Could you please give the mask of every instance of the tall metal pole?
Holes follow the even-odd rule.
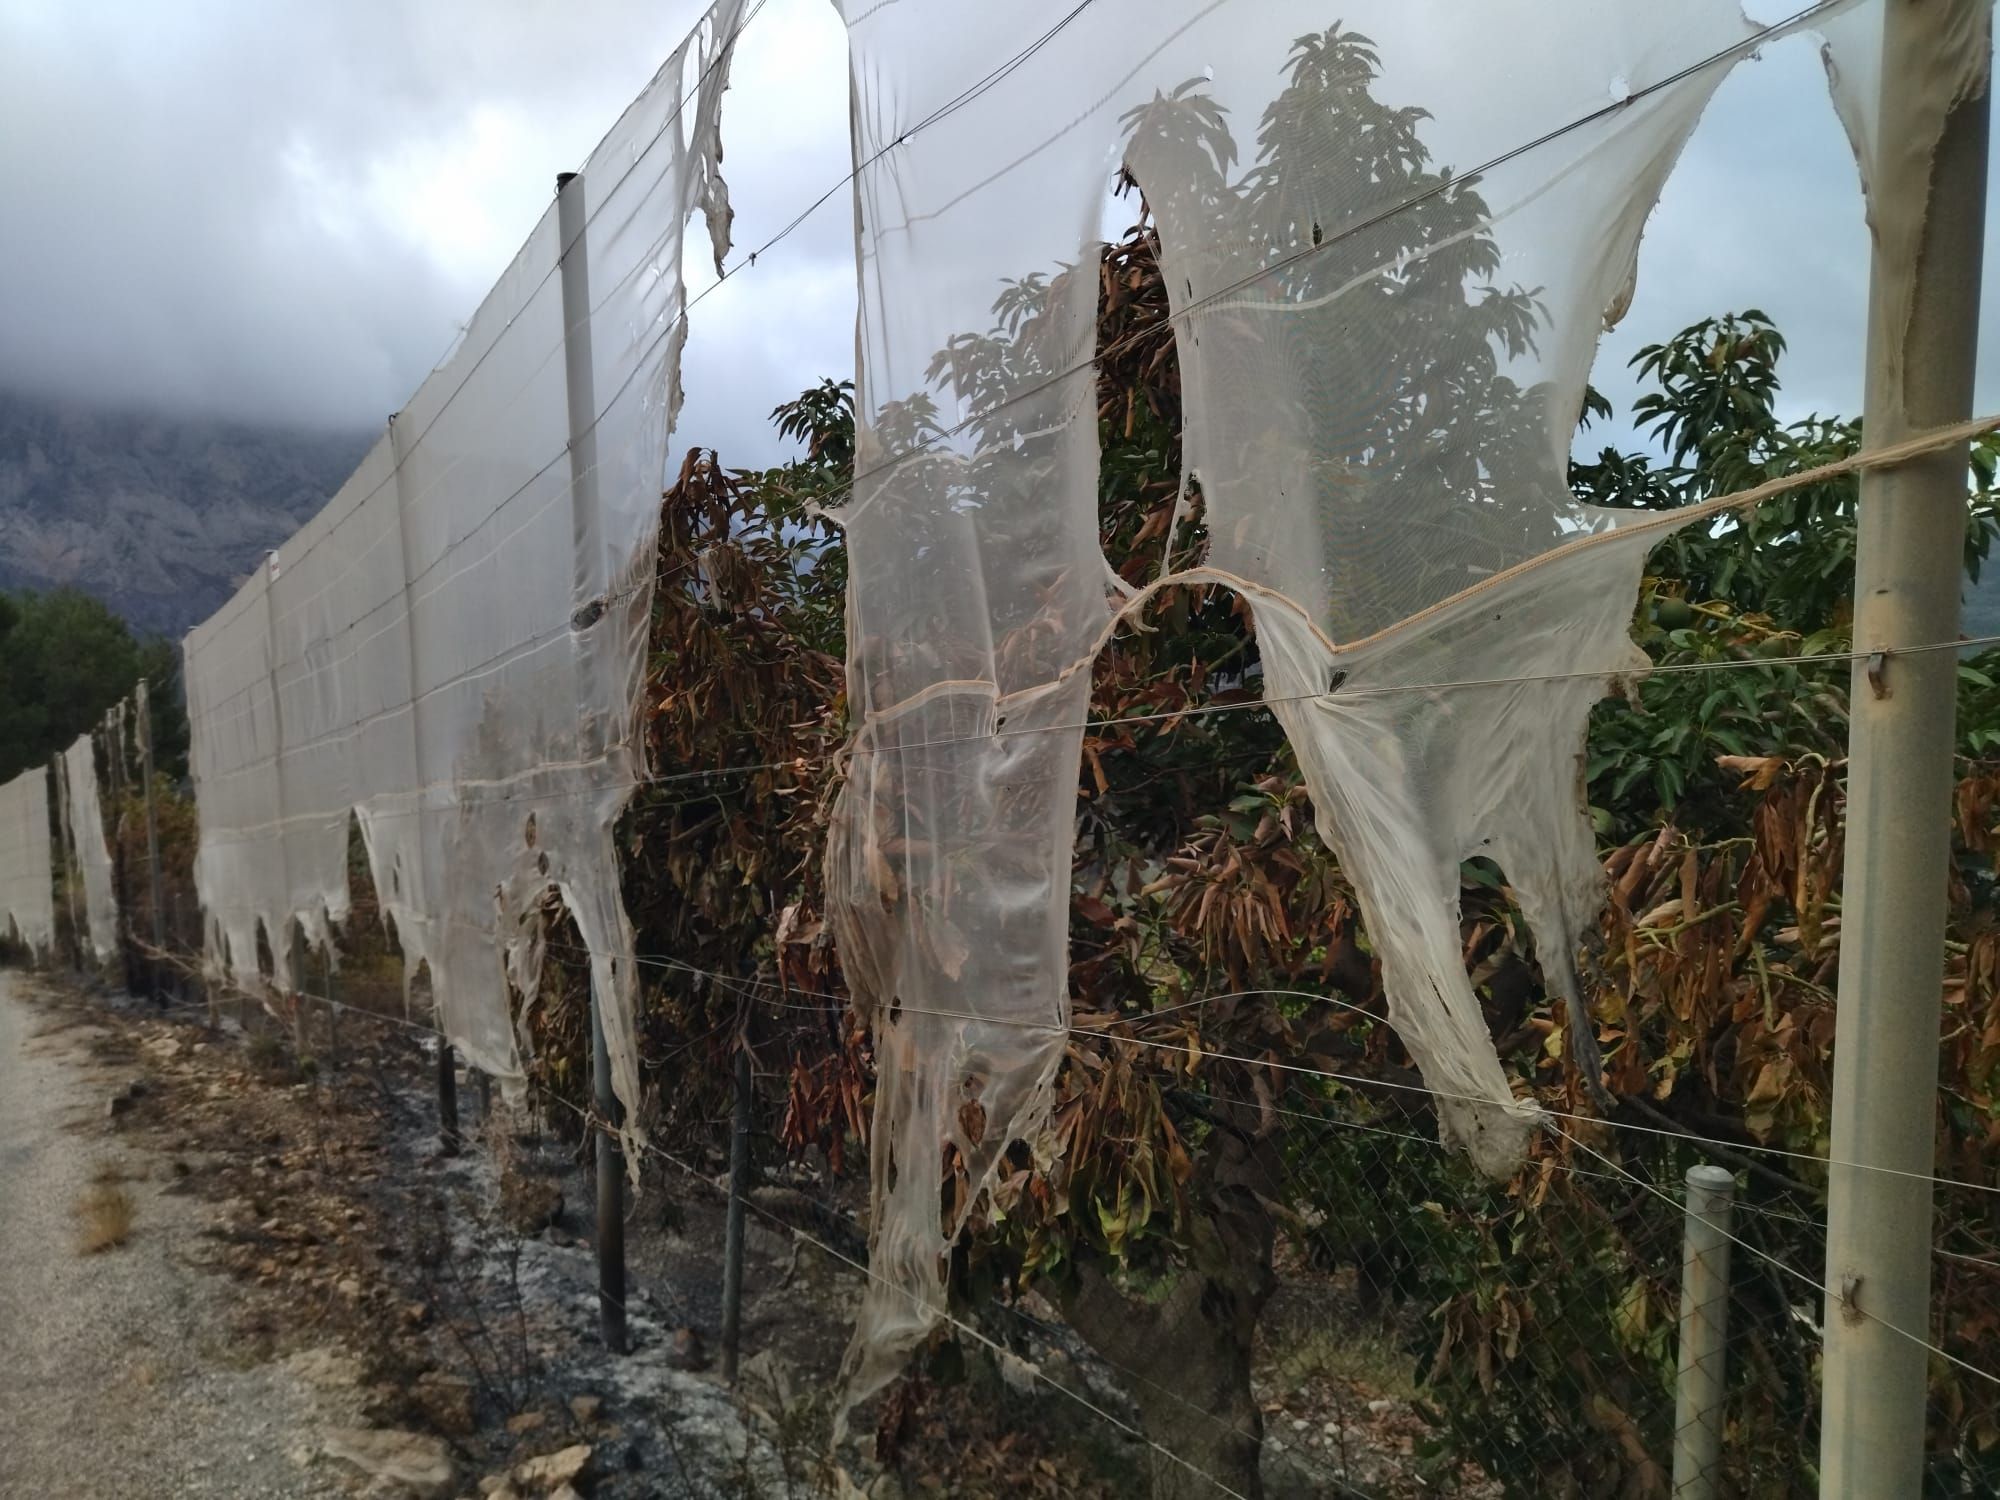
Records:
[[[136,689],[137,729],[140,747],[148,871],[149,903],[154,954],[148,968],[151,994],[156,1003],[164,1003],[165,995],[161,980],[165,958],[165,931],[154,780],[153,749],[149,684],[142,678]]]
[[[743,1266],[745,1250],[745,1208],[748,1186],[752,1107],[752,1067],[747,1032],[739,1034],[734,1075],[734,1100],[729,1162],[729,1199],[726,1212],[722,1306],[722,1377],[733,1385],[739,1368]]]
[[[1720,1491],[1719,1465],[1726,1414],[1727,1377],[1726,1345],[1730,1284],[1730,1224],[1735,1182],[1729,1171],[1710,1164],[1688,1168],[1686,1184],[1672,1495],[1674,1500],[1712,1500]]]
[[[1829,1180],[1821,1447],[1821,1496],[1870,1500],[1922,1491],[1930,1282],[1935,1123],[1957,666],[1951,650],[1901,651],[1957,638],[1967,487],[1967,450],[1961,445],[1862,478],[1855,592],[1856,665],[1851,688],[1847,822]],[[1879,119],[1869,180],[1873,250],[1864,431],[1873,446],[1967,418],[1971,408],[1983,238],[1988,128],[1986,0],[1885,0]]]
[[[401,873],[405,898],[396,914],[398,932],[402,935],[406,1007],[411,973],[410,920],[421,912],[430,892],[426,881],[424,812],[430,768],[424,725],[426,697],[418,626],[411,583],[413,575],[413,523],[406,429],[393,414],[387,422],[398,504],[398,563],[401,575],[409,693],[408,740],[412,771],[413,801],[406,814],[413,823],[403,847],[410,851],[414,868]],[[436,1080],[441,1149],[447,1155],[456,1155],[460,1140],[456,1093],[455,1063],[433,969],[430,973],[434,1018],[439,1032]]]
[[[599,545],[596,424],[584,181],[578,173],[561,173],[556,180],[572,508],[576,611],[572,619],[580,653],[586,648],[582,637],[596,621],[595,600],[598,586],[594,561]],[[593,977],[589,1001],[593,1091],[599,1123],[596,1146],[597,1230],[601,1327],[606,1348],[618,1353],[626,1352],[624,1218],[624,1165],[617,1127],[622,1121],[613,1086],[600,997]]]
[[[273,794],[282,879],[279,917],[283,934],[268,933],[275,968],[282,940],[286,972],[285,997],[294,1018],[295,1047],[303,1045],[296,1021],[300,989],[298,928],[293,919],[294,894],[291,877],[287,809],[284,778],[285,737],[282,693],[279,675],[281,648],[275,604],[275,589],[280,577],[280,553],[274,549],[267,554],[265,596],[268,689],[272,706],[274,747],[272,761]]]
[[[439,1108],[440,1150],[443,1156],[457,1156],[462,1146],[457,1104],[455,1051],[448,1038],[441,1032],[437,1038],[436,1065],[436,1085]]]
[[[596,1247],[599,1275],[600,1326],[604,1344],[610,1352],[622,1354],[628,1351],[626,1308],[626,1263],[624,1233],[624,1166],[618,1130],[623,1118],[610,1082],[608,1051],[597,1004],[593,1001],[590,1007],[593,1085],[596,1114]]]

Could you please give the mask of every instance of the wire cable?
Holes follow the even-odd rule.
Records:
[[[719,777],[792,769],[802,773],[856,756],[882,756],[1039,734],[1115,732],[1125,726],[1180,722],[1306,703],[1347,703],[1379,698],[1496,689],[1590,680],[1605,681],[1610,674],[1600,671],[1572,671],[1421,683],[1342,687],[1325,692],[1269,696],[1140,714],[1112,716],[899,743],[855,745],[818,760],[809,757],[629,778],[603,786],[535,793],[510,793],[496,799],[511,804],[586,795],[608,790],[673,785]],[[1815,654],[1660,663],[1632,675],[1640,679],[1677,674],[1855,663],[1945,651],[1958,652],[2000,646],[2000,633],[1949,641],[1914,644],[1881,651],[1850,650]],[[302,813],[277,821],[248,825],[231,833],[260,833],[276,827],[319,823],[336,814]],[[462,788],[469,782],[435,782],[390,794],[405,799]],[[369,715],[342,729],[340,737],[409,709],[407,703]],[[511,646],[492,660],[530,653],[548,640],[544,638]],[[272,764],[275,757],[266,756],[230,770],[239,771]],[[519,774],[525,780],[555,768],[536,765]],[[411,816],[412,809],[385,809],[375,816]],[[424,697],[458,683],[456,679],[420,694]],[[327,743],[317,739],[292,751]]]
[[[991,1336],[943,1310],[934,1308],[915,1293],[881,1276],[864,1263],[846,1255],[746,1197],[745,1206],[769,1221],[865,1276],[908,1297],[919,1306],[938,1314],[945,1322],[998,1353],[1010,1353]],[[1555,1123],[1554,1118],[1584,1120],[1588,1123],[1611,1123],[1549,1111],[1545,1123],[1552,1132],[1611,1170],[1607,1173],[1583,1173],[1599,1179],[1621,1181],[1681,1211],[1685,1207],[1670,1194],[1632,1172],[1621,1163]],[[1024,1361],[1037,1378],[1083,1405],[1094,1414],[1147,1443],[1157,1452],[1217,1485],[1227,1494],[1236,1493],[1208,1474],[1087,1398],[1048,1376],[1039,1367]],[[1848,1310],[1867,1317],[1965,1372],[2000,1385],[2000,1376],[1931,1342],[1928,1338],[1903,1328],[1857,1305],[1851,1305]],[[1821,1281],[1733,1233],[1726,1233],[1725,1238],[1820,1294],[1829,1310],[1837,1299]],[[333,999],[302,993],[294,997],[296,1001],[314,1000],[331,1008],[366,1015],[436,1039],[441,1044],[449,1044],[450,1038],[437,1028],[377,1011],[365,1010]],[[727,1197],[728,1190],[717,1186],[707,1175],[650,1141],[640,1140],[636,1143],[642,1153],[651,1155]],[[538,1097],[558,1103],[578,1116],[588,1131],[611,1128],[592,1114],[558,1095],[537,1088]],[[1938,1255],[1990,1270],[1993,1263],[1940,1250]],[[1318,1077],[1336,1079],[1341,1076],[1310,1069],[1292,1068],[1288,1071],[1306,1072]],[[1237,1059],[1258,1066],[1285,1066],[1266,1059]],[[1227,1424],[1225,1419],[1184,1402],[1210,1420]],[[708,973],[692,966],[675,963],[674,967],[697,973]],[[1423,1138],[1394,1132],[1381,1133],[1417,1141]],[[739,983],[730,976],[709,974],[713,978],[730,983]],[[1259,1101],[1234,1101],[1250,1107],[1263,1107]],[[1336,1126],[1347,1122],[1319,1120],[1323,1125]],[[1785,1219],[1793,1216],[1768,1212],[1769,1217]],[[1144,1038],[1119,1038],[1144,1044]],[[1227,1058],[1230,1054],[1208,1053],[1212,1057]],[[1280,1109],[1285,1114],[1305,1114],[1302,1112]],[[937,1012],[916,1011],[920,1014],[950,1014]],[[1662,1131],[1649,1131],[1655,1134],[1675,1134]],[[200,1007],[189,1005],[179,1009],[194,1009]],[[1898,1173],[1904,1177],[1920,1174]],[[1811,1221],[1793,1220],[1807,1225]],[[1383,1080],[1366,1080],[1378,1084]]]
[[[2000,1195],[2000,1186],[1702,1135],[1698,1133],[1560,1110],[1536,1103],[1537,1114],[1574,1123],[1797,1161],[1825,1168],[1838,1167],[1919,1180],[1941,1187]],[[1291,1074],[1363,1089],[1383,1089],[1495,1109],[1526,1102],[1455,1093],[1399,1080],[1327,1070],[1276,1059],[1203,1048],[1200,1058]],[[850,997],[764,979],[725,975],[665,955],[634,953],[633,962],[708,980],[736,993],[777,1008],[822,1014],[823,1006],[798,1006],[790,997],[802,997],[844,1007],[851,1003]],[[899,1013],[1043,1032],[1063,1032],[1071,1037],[1162,1050],[1186,1059],[1188,1045],[1109,1031],[912,1005],[898,1001]],[[1175,1010],[1262,993],[1297,994],[1358,1010],[1348,1001],[1308,992],[1280,991],[1239,991],[1182,1002],[1166,1009]],[[549,949],[578,956],[586,952],[571,945],[551,943]],[[1148,1013],[1118,1017],[1138,1025],[1151,1019]],[[1387,1023],[1385,1018],[1364,1011],[1371,1020]]]
[[[1923,1336],[1881,1317],[1855,1301],[1843,1298],[1829,1290],[1819,1279],[1801,1271],[1730,1231],[1722,1229],[1711,1221],[1710,1228],[1731,1242],[1819,1293],[1828,1316],[1837,1305],[1845,1313],[1861,1316],[1906,1339],[1933,1355],[1968,1373],[2000,1386],[2000,1375],[1949,1352]],[[1626,1170],[1620,1163],[1552,1124],[1553,1129],[1574,1145],[1604,1163],[1635,1186],[1677,1208],[1682,1206],[1668,1194]]]

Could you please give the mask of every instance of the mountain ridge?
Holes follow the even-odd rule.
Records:
[[[310,430],[115,408],[0,389],[0,588],[45,590],[69,586],[96,597],[138,630],[176,638],[218,608],[266,551],[278,545],[321,507],[358,464],[376,435],[373,431]]]

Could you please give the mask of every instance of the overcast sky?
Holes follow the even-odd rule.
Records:
[[[13,203],[0,217],[0,385],[242,417],[366,428],[400,406],[452,339],[547,203],[555,171],[576,166],[696,18],[697,0],[356,0],[304,5],[254,0],[0,0],[0,161]],[[1867,245],[1851,158],[1828,106],[1814,43],[1798,37],[1737,68],[1704,121],[1648,232],[1636,303],[1600,355],[1596,381],[1624,407],[1630,387],[1619,368],[1635,349],[1707,313],[1758,305],[1788,334],[1787,407],[1847,412],[1857,408]],[[819,375],[851,373],[854,305],[850,202],[840,193],[796,234],[693,311],[686,360],[687,405],[676,444],[712,442],[736,463],[775,455],[764,414]],[[722,123],[741,246],[756,245],[848,170],[843,32],[828,0],[770,0],[742,39]],[[689,275],[699,287],[704,257],[690,250]],[[1985,321],[2000,330],[2000,294]]]

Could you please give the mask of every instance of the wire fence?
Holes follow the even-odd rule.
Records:
[[[1526,1168],[1505,1185],[1486,1181],[1438,1138],[1437,1095],[1407,1072],[1325,1065],[1292,1055],[1190,1048],[1157,1024],[1252,997],[1308,1008],[1357,1009],[1334,993],[1260,990],[1204,993],[1075,1033],[1073,1054],[1142,1060],[1159,1118],[1170,1122],[1185,1159],[1151,1177],[1116,1165],[1153,1194],[1136,1205],[1070,1177],[1065,1215],[974,1205],[973,1249],[955,1262],[947,1336],[891,1399],[895,1430],[875,1434],[888,1462],[946,1473],[960,1460],[937,1434],[967,1420],[967,1391],[1006,1377],[946,1375],[972,1354],[1068,1414],[1057,1461],[1120,1494],[1179,1474],[1212,1493],[1248,1493],[1241,1475],[1256,1474],[1266,1494],[1673,1494],[1692,1464],[1718,1494],[1791,1495],[1815,1488],[1827,1156],[1591,1105],[1548,1105]],[[746,1171],[734,1194],[766,1233],[823,1259],[849,1279],[818,1310],[821,1347],[838,1340],[868,1265],[865,1125],[840,1160],[796,1129],[797,1026],[838,1026],[845,997],[770,978],[766,967],[728,975],[668,953],[639,953],[654,1013],[693,990],[711,997],[702,1022],[657,1030],[645,1054],[659,1113],[643,1122],[649,1186],[630,1211],[642,1218],[657,1199],[728,1204],[731,1101],[712,1086],[736,1035],[756,1041]],[[163,992],[173,1013],[212,1018],[226,1006],[300,1051],[337,1047],[335,1017],[374,1016],[441,1043],[422,1006],[412,1015],[357,839],[338,976],[322,961],[294,997],[232,993],[209,969],[184,828],[161,869],[164,944],[155,945],[144,909],[148,854],[135,786],[113,771],[113,849],[128,988]],[[2000,1182],[1940,1175],[1929,1180],[1942,1207],[1930,1326],[1897,1331],[1925,1345],[1932,1365],[1928,1494],[1974,1496],[2000,1485],[2000,1327],[1989,1310],[2000,1260]],[[1237,1370],[1158,1310],[1186,1284],[1233,1308]],[[532,1073],[534,1108],[587,1138],[608,1125],[575,1082]],[[556,995],[539,1006],[578,1021],[588,955],[559,922],[547,946]],[[1726,1169],[1728,1216],[1692,1251],[1689,1171]],[[1047,1413],[1032,1400],[978,1410],[1001,1432],[1032,1432]],[[727,1281],[725,1216],[694,1220],[713,1281]],[[1115,1266],[1112,1302],[1065,1278],[1064,1258]],[[782,1315],[747,1323],[740,1353],[785,1346]],[[751,1258],[742,1272],[753,1304],[784,1271]],[[59,951],[80,952],[75,903],[58,908]],[[694,782],[748,767],[666,771],[655,782]],[[1113,1436],[1126,1461],[1098,1463],[1089,1433]],[[824,1390],[839,1373],[822,1362],[809,1375]]]
[[[1217,989],[1072,1030],[1047,1142],[1017,1146],[989,1192],[972,1193],[955,1146],[937,1163],[953,1241],[942,1327],[871,1414],[875,1462],[962,1491],[982,1459],[971,1434],[1043,1453],[1062,1493],[1620,1496],[1791,1495],[1815,1489],[1821,1331],[1829,1317],[1870,1318],[1866,1302],[1825,1288],[1825,1178],[1827,1153],[1772,1144],[1736,1121],[1697,1130],[1649,1110],[1647,1098],[1540,1100],[1525,1163],[1504,1183],[1484,1178],[1438,1137],[1444,1097],[1377,1052],[1343,1062],[1175,1032],[1168,1016],[1256,996],[1281,1014],[1356,1005],[1322,991]],[[869,1262],[869,1169],[869,1100],[874,1060],[836,992],[799,987],[753,943],[732,975],[668,952],[644,953],[646,1115],[624,1122],[591,1097],[588,952],[557,937],[548,947],[549,982],[523,1026],[531,1106],[586,1153],[600,1136],[641,1152],[635,1225],[660,1201],[694,1203],[679,1260],[633,1258],[639,1281],[699,1274],[714,1297],[680,1298],[744,1383],[787,1367],[791,1386],[828,1392],[858,1285],[906,1286]],[[192,828],[166,840],[171,869],[146,853],[125,792],[114,845],[127,987],[158,996],[169,1015],[236,1022],[306,1056],[338,1057],[342,1020],[404,1027],[433,1049],[441,1132],[460,1136],[452,1050],[381,935],[366,855],[348,860],[356,907],[317,971],[286,993],[231,992],[216,974],[190,867]],[[579,630],[565,576],[544,621],[520,638],[473,634],[464,670],[420,686],[412,643],[407,701],[337,691],[371,617],[392,634],[444,586],[425,582],[462,549],[488,546],[494,512],[396,573],[396,588],[314,640],[207,702],[208,732],[236,729],[277,790],[232,829],[247,841],[330,821],[286,803],[286,732],[250,733],[288,689],[339,707],[307,738],[321,750]],[[1922,1346],[1931,1365],[1927,1487],[1938,1496],[2000,1491],[2000,1183],[1940,1175],[1931,1319],[1895,1333]],[[435,797],[504,803],[509,819],[541,802],[796,770],[798,792],[830,780],[826,759],[752,757],[546,791],[524,776],[438,783],[416,754],[410,781],[369,813],[381,825],[438,811]],[[651,329],[613,404],[704,298],[773,249],[867,170],[996,87],[1091,8],[1087,0],[897,135]],[[1135,346],[1146,329],[1060,362],[918,443],[891,444],[818,499],[826,508]],[[1659,531],[1966,441],[1996,427],[1991,417],[1857,453],[1635,523]],[[1307,701],[1280,695],[883,745],[881,755],[1029,734],[1124,733]],[[1166,329],[1450,191],[1452,176],[1232,281],[1173,306]],[[1474,179],[1839,7],[1824,2],[1484,162]],[[576,503],[545,483],[606,415],[542,433],[501,507]],[[1312,700],[1451,694],[1602,678],[1604,673],[1547,671],[1375,687],[1333,685]],[[1880,654],[1858,649],[1673,663],[1672,674],[1854,665]],[[611,299],[602,293],[521,356],[538,378]],[[329,609],[356,568],[322,558],[324,581],[269,620],[297,623]],[[234,968],[278,973],[299,916],[287,913]],[[717,57],[610,185],[615,194],[711,81]],[[801,1251],[844,1280],[817,1300],[789,1296]],[[629,587],[594,592],[591,609],[631,602],[670,575],[637,568]],[[81,954],[76,900],[68,894],[56,918],[59,951]],[[479,373],[488,348],[441,399],[414,448]],[[1901,646],[1929,656],[2000,643],[1985,637]],[[746,1248],[745,1214],[791,1259]],[[1058,1026],[909,1007],[947,1022]],[[1517,568],[1539,567],[1595,540],[1574,538]],[[285,560],[293,581],[332,525]],[[142,880],[160,888],[159,915],[145,921]],[[560,277],[566,243],[525,296]],[[398,484],[393,467],[348,513]],[[578,458],[571,484],[596,481]]]
[[[1127,1174],[1153,1191],[1137,1204],[1070,1177],[1065,1215],[973,1205],[972,1249],[955,1261],[946,1336],[891,1398],[892,1427],[874,1436],[888,1462],[948,1475],[961,1459],[939,1436],[978,1412],[998,1436],[1035,1431],[1048,1412],[1005,1382],[1008,1375],[1067,1414],[1054,1461],[1118,1494],[1159,1487],[1168,1470],[1214,1493],[1244,1493],[1247,1471],[1271,1494],[1672,1494],[1690,1472],[1709,1475],[1712,1494],[1789,1495],[1815,1488],[1826,1156],[1584,1104],[1548,1106],[1524,1171],[1504,1185],[1486,1181],[1438,1137],[1437,1096],[1411,1074],[1228,1049],[1190,1053],[1157,1024],[1247,998],[1355,1010],[1334,993],[1262,990],[1207,993],[1075,1033],[1072,1054],[1136,1064],[1185,1157],[1169,1171]],[[648,1187],[629,1209],[638,1221],[661,1199],[728,1205],[732,1109],[717,1062],[741,1034],[755,1041],[745,1166],[734,1195],[767,1236],[812,1253],[847,1279],[816,1308],[821,1349],[837,1341],[868,1269],[865,1129],[851,1133],[843,1161],[797,1129],[795,1028],[839,1024],[842,995],[641,952],[653,1012],[696,990],[711,997],[703,1020],[656,1030],[645,1053],[658,1113],[642,1122]],[[129,988],[163,992],[171,1013],[214,1020],[219,1008],[305,1055],[338,1048],[336,1017],[373,1017],[440,1044],[422,1001],[412,1014],[357,839],[338,974],[321,957],[296,997],[233,993],[208,968],[185,837],[167,840],[161,947],[144,924],[147,853],[135,790],[116,773],[112,841]],[[2000,1264],[2000,1182],[1942,1175],[1929,1179],[1941,1207],[1930,1326],[1898,1332],[1925,1345],[1932,1367],[1928,1494],[1974,1496],[1995,1487],[2000,1331],[1988,1310]],[[1213,1371],[1201,1342],[1159,1310],[1190,1284],[1198,1306],[1232,1305],[1241,1369]],[[583,1141],[610,1127],[579,1087],[581,1070],[531,1073],[533,1108]],[[547,946],[554,992],[539,1008],[578,1022],[588,955],[559,920]],[[726,1212],[689,1220],[717,1292],[727,1276]],[[1727,1217],[1689,1211],[1689,1171],[1727,1171]],[[786,1350],[786,1313],[744,1323],[740,1352],[757,1380],[759,1343]],[[746,1300],[784,1293],[785,1269],[751,1254],[741,1272]],[[1111,1301],[1065,1277],[1063,1258],[1115,1266]],[[61,907],[61,952],[78,952],[75,910]],[[1091,1432],[1124,1454],[1123,1464],[1092,1457]],[[839,1373],[821,1360],[809,1377],[825,1390]],[[1010,1397],[980,1405],[996,1378]],[[959,1374],[969,1352],[987,1374]],[[551,1032],[543,1062],[566,1045]],[[721,1341],[720,1314],[701,1333]]]
[[[1080,1493],[1161,1492],[1164,1469],[1198,1486],[1166,1493],[1240,1494],[1246,1444],[1263,1494],[1524,1496],[1614,1494],[1792,1495],[1815,1489],[1824,1203],[1799,1155],[1574,1115],[1549,1118],[1519,1176],[1488,1182],[1437,1137],[1434,1103],[1422,1087],[1298,1068],[1233,1090],[1211,1068],[1166,1089],[1165,1104],[1184,1125],[1190,1180],[1231,1162],[1253,1261],[1222,1268],[1129,1224],[1112,1330],[1093,1315],[1093,1289],[1048,1273],[1027,1277],[1009,1249],[957,1267],[967,1295],[889,1406],[872,1447],[890,1467],[952,1479],[953,1434],[969,1419],[998,1442],[1033,1431]],[[757,1229],[739,1273],[752,1315],[741,1326],[742,1384],[776,1380],[791,1399],[834,1376],[823,1357],[868,1272],[865,1173],[787,1135],[789,1078],[773,1045],[753,1051],[745,1164],[731,1181],[727,1109],[663,1109],[642,1149],[644,1187],[627,1210],[637,1224],[672,1202],[710,1210],[682,1217],[683,1257],[706,1261],[717,1289],[728,1281],[726,1209],[734,1191]],[[2000,1260],[1960,1213],[1954,1242],[1938,1244],[1931,1327],[1904,1331],[1931,1349],[1933,1421],[1926,1495],[1986,1495],[1999,1477],[1992,1438],[2000,1335],[1979,1313]],[[211,1024],[221,1006],[239,1026],[337,1069],[340,1044],[382,1025],[437,1048],[445,1039],[389,987],[356,974],[346,999],[323,964],[291,1007],[224,991],[201,995],[198,957],[149,952],[184,981],[165,1014]],[[1216,1380],[1200,1359],[1216,1300],[1234,1295],[1253,1325],[1240,1378]],[[535,1081],[528,1107],[583,1147],[610,1123],[564,1090]],[[669,1283],[641,1250],[633,1277],[661,1300],[716,1309],[700,1335],[720,1347],[722,1308]],[[653,963],[758,995],[774,1028],[788,1005],[773,989],[653,955]],[[803,1325],[817,1325],[821,1363],[780,1377],[782,1361]],[[817,1298],[794,1296],[801,1250],[829,1277]],[[1993,1201],[1994,1184],[1937,1178],[1935,1194]],[[759,1028],[754,1001],[726,1029]],[[997,1220],[980,1237],[1007,1241]]]

